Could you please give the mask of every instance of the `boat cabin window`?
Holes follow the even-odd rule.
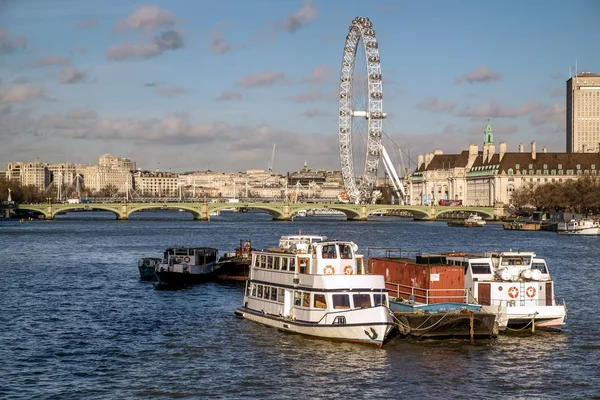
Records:
[[[301,304],[301,292],[297,291],[295,291],[294,294],[294,305],[296,306],[300,306]]]
[[[350,308],[350,304],[349,295],[345,294],[334,294],[333,296],[332,294],[333,305],[334,309],[348,309]]]
[[[273,287],[271,289],[270,300],[275,301],[277,301],[277,288]]]
[[[281,269],[280,268],[280,259],[281,261],[280,257],[274,257],[274,261],[273,268],[277,270]]]
[[[310,293],[308,292],[303,292],[302,295],[302,306],[305,307],[310,307]]]
[[[321,294],[314,294],[314,303],[313,301],[314,308],[327,308],[325,295]]]
[[[354,307],[355,309],[366,308],[372,307],[371,306],[371,298],[369,294],[355,294],[353,295]]]
[[[252,289],[252,296],[255,297],[257,296],[257,285],[255,284],[253,284]]]
[[[307,260],[305,259],[300,259],[299,262],[299,272],[303,274],[307,273]]]
[[[278,290],[277,301],[280,303],[284,303],[285,293],[285,289],[279,288]]]
[[[519,256],[515,256],[513,257],[504,257],[503,256],[501,265],[503,266],[522,265],[529,265],[530,261],[530,257]]]
[[[289,259],[287,258],[282,258],[281,261],[281,265],[280,269],[283,271],[287,271],[288,267],[288,263]]]
[[[271,255],[267,256],[267,269],[273,269],[273,256],[269,256]]]
[[[288,267],[289,265],[289,271],[295,271],[296,267],[295,269],[295,260],[296,262],[295,258],[292,258],[288,260],[289,264]]]
[[[343,259],[351,259],[352,257],[352,249],[350,245],[346,244],[340,244],[339,249],[340,247],[340,258]]]
[[[543,274],[547,274],[548,273],[547,268],[545,263],[541,262],[534,262],[532,265],[532,270],[536,270],[534,269],[541,270],[539,271]]]
[[[266,286],[264,288],[263,294],[263,298],[265,299],[269,299],[270,297],[270,287]]]
[[[373,295],[374,301],[374,305],[377,306],[382,306],[380,305],[386,306],[387,304],[387,295],[385,294],[375,294]]]
[[[258,285],[257,296],[258,298],[262,298],[263,296],[263,287],[262,285]]]
[[[472,263],[471,265],[472,273],[475,274],[491,274],[490,264],[486,263]]]
[[[322,257],[325,258],[329,259],[333,259],[337,258],[336,253],[336,246],[334,245],[324,245],[322,249]]]

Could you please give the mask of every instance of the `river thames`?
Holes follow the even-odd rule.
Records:
[[[475,229],[448,227],[444,222],[419,222],[391,217],[379,217],[360,222],[301,217],[292,222],[275,222],[262,213],[224,213],[208,222],[193,221],[189,213],[147,211],[133,214],[129,221],[116,221],[112,214],[102,212],[70,213],[49,221],[0,220],[0,287],[0,399],[156,399],[185,398],[314,399],[395,399],[404,397],[430,399],[600,398],[600,322],[595,313],[600,303],[600,237],[569,237],[550,232],[504,231],[498,223]],[[169,246],[212,246],[223,252],[232,250],[245,238],[251,239],[254,248],[273,247],[281,236],[301,231],[356,242],[364,255],[369,247],[388,247],[434,251],[530,250],[545,258],[556,284],[556,297],[566,300],[569,313],[562,333],[539,332],[534,335],[501,335],[496,339],[477,342],[420,340],[393,338],[380,349],[357,344],[328,342],[284,333],[234,316],[234,311],[242,302],[244,285],[208,283],[178,291],[156,291],[151,283],[139,281],[137,258],[159,256]]]

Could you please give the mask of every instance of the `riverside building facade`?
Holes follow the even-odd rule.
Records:
[[[545,148],[538,152],[536,142],[532,142],[529,151],[525,152],[523,144],[519,145],[517,152],[508,152],[505,142],[499,143],[498,153],[494,145],[491,125],[488,124],[484,133],[485,137],[482,151],[477,144],[471,144],[468,149],[458,154],[443,154],[443,150],[436,150],[432,153],[418,156],[418,167],[409,178],[408,185],[410,204],[417,205],[439,204],[439,200],[461,200],[464,206],[493,206],[497,204],[512,204],[512,192],[526,185],[541,185],[553,182],[559,183],[585,176],[597,176],[600,168],[600,152],[572,153],[548,153]]]
[[[578,73],[565,82],[567,86],[566,101],[566,145],[567,153],[588,153],[600,152],[600,74],[585,72],[587,73]]]

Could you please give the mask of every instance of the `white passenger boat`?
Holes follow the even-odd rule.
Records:
[[[472,226],[470,227],[476,226],[480,227],[486,225],[486,221],[480,216],[477,214],[472,214],[467,218],[465,220],[465,225],[468,226]]]
[[[536,256],[534,252],[507,251],[509,252],[488,252],[478,255],[467,255],[463,253],[451,253],[447,254],[447,260],[450,265],[462,265],[465,269],[465,287],[474,301],[482,306],[483,310],[497,314],[497,320],[500,330],[515,330],[545,328],[559,328],[563,326],[567,315],[567,309],[565,303],[556,301],[554,283],[551,277],[545,260]]]
[[[579,235],[591,235],[591,236],[600,234],[600,225],[598,221],[591,219],[581,219],[577,220],[571,220],[567,222],[562,222],[558,223],[557,230],[558,234]]]
[[[347,241],[329,241],[325,236],[311,235],[281,236],[279,248],[253,251],[250,271],[242,307],[236,309],[236,315],[288,332],[335,340],[358,342],[381,346],[394,325],[393,316],[388,308],[388,298],[383,276],[366,274],[363,256],[356,253],[358,245]]]

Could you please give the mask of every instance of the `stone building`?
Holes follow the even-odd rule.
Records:
[[[409,179],[409,192],[410,204],[439,204],[439,200],[461,200],[464,206],[493,206],[499,203],[511,205],[513,192],[526,185],[538,185],[553,182],[563,182],[567,180],[577,179],[582,176],[596,176],[600,162],[600,153],[548,153],[544,147],[540,153],[536,147],[536,143],[532,141],[530,150],[525,152],[521,143],[517,152],[507,152],[506,143],[501,142],[497,153],[494,146],[492,127],[488,124],[484,133],[485,137],[482,152],[476,144],[469,145],[469,149],[458,154],[444,154],[440,149],[418,158],[418,167]]]

